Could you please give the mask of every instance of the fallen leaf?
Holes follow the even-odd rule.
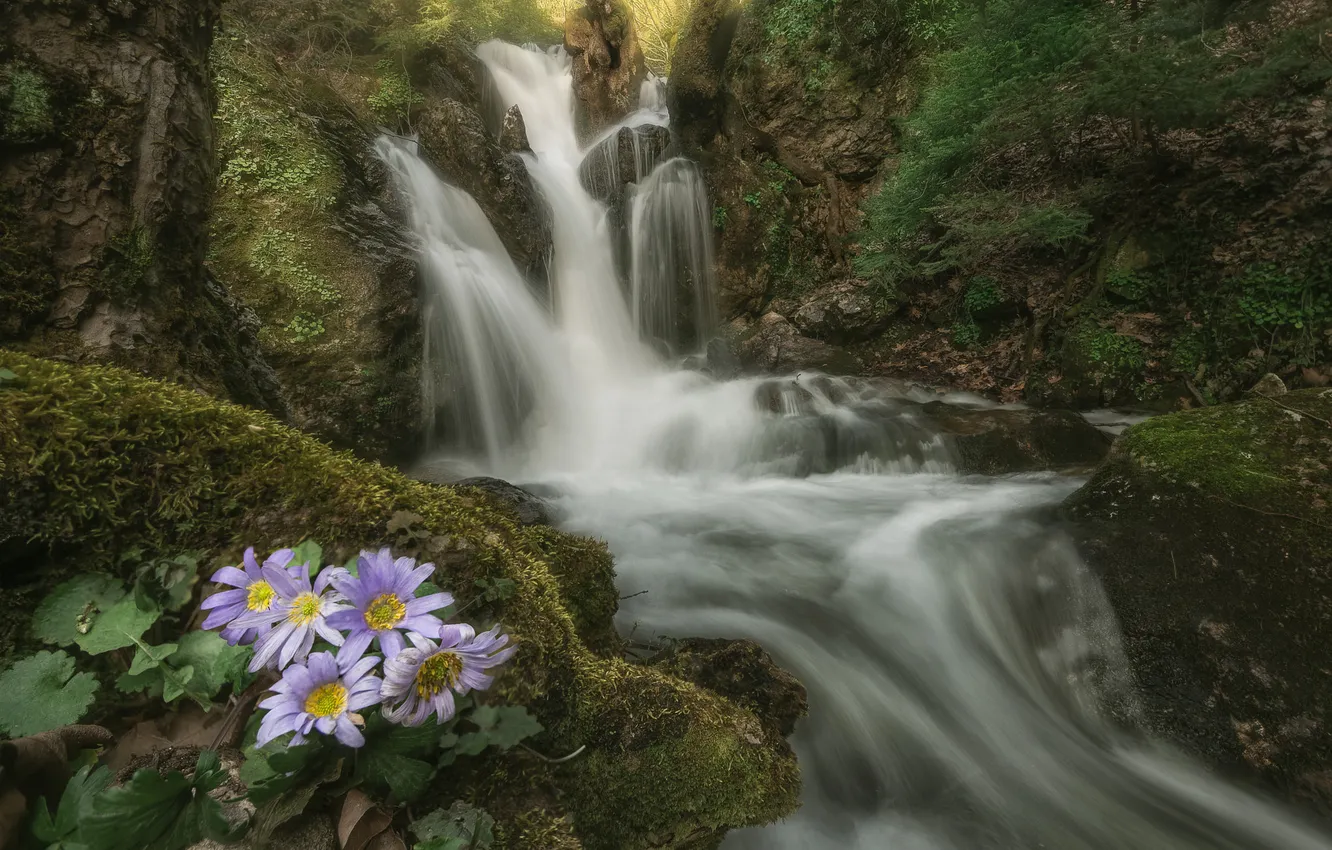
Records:
[[[373,840],[388,829],[392,820],[390,815],[377,807],[369,797],[359,790],[353,789],[346,794],[339,819],[337,832],[341,850],[367,850]]]
[[[379,834],[367,845],[365,850],[406,850],[406,845],[402,838],[394,831],[388,830]]]

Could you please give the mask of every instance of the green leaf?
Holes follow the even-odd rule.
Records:
[[[175,770],[164,775],[152,770],[138,770],[127,784],[105,790],[94,799],[90,811],[81,823],[80,838],[93,850],[181,850],[205,839],[224,841],[232,837],[233,830],[224,817],[220,803],[207,794],[225,778],[215,751],[204,751],[199,757],[192,780]]]
[[[19,377],[16,373],[8,369],[0,368],[0,388],[3,388],[18,381]]]
[[[210,631],[194,630],[182,636],[177,653],[171,660],[173,665],[192,667],[194,672],[186,692],[195,699],[212,700],[224,686],[230,684],[240,690],[253,678],[246,669],[253,650],[249,647],[229,645],[218,633]]]
[[[188,665],[172,669],[174,676],[163,675],[163,699],[168,702],[172,702],[187,692],[189,683],[193,677],[194,669]]]
[[[39,798],[31,828],[34,837],[48,845],[55,845],[70,850],[72,840],[77,832],[79,823],[89,813],[94,796],[108,786],[112,777],[109,768],[103,766],[93,770],[92,765],[85,765],[69,780],[60,799],[54,821],[52,821],[44,798]]]
[[[271,798],[257,808],[246,837],[247,845],[260,850],[265,847],[274,830],[303,812],[319,788],[323,785],[337,780],[341,774],[342,763],[340,759],[325,760],[322,774],[312,772],[307,780],[298,785]]]
[[[494,844],[493,819],[483,810],[461,801],[455,801],[447,811],[437,810],[411,823],[408,828],[419,840],[415,850],[452,850],[464,848],[474,848],[478,850],[487,850]]]
[[[522,741],[543,731],[544,727],[522,706],[478,706],[470,716],[470,720],[476,724],[489,743],[503,750],[508,750]]]
[[[95,676],[89,673],[75,673],[75,660],[64,652],[41,651],[17,662],[0,676],[0,730],[15,738],[34,734],[78,722],[87,709],[100,685]]]
[[[240,779],[247,786],[249,798],[257,805],[261,805],[306,782],[328,768],[332,752],[318,743],[311,742],[297,747],[288,747],[284,741],[276,740],[259,749],[249,747],[244,750],[244,761],[239,771]]]
[[[119,582],[107,576],[89,573],[77,576],[56,586],[40,603],[33,616],[33,635],[44,642],[64,646],[72,645],[94,625],[99,611],[105,611],[125,597],[125,591]]]
[[[322,560],[323,555],[321,545],[311,540],[305,540],[294,548],[294,557],[291,563],[293,565],[306,564],[311,575],[317,574],[323,565]]]
[[[366,746],[361,750],[363,757],[358,760],[356,776],[358,780],[391,792],[398,801],[412,801],[423,794],[436,773],[433,763],[415,757],[430,757],[438,743],[439,731],[428,726],[408,727],[390,723],[377,714],[369,719],[365,730]]]
[[[170,643],[157,646],[147,646],[137,649],[127,675],[134,676],[156,668],[167,658],[177,651],[178,644]]]
[[[146,691],[151,698],[161,698],[164,682],[161,671],[154,669],[135,675],[125,673],[117,677],[115,684],[118,690],[124,693],[129,694]]]
[[[97,618],[89,632],[78,637],[76,643],[86,652],[95,655],[132,645],[161,617],[161,610],[156,608],[147,611],[140,609],[132,597],[126,597],[105,611]]]
[[[481,754],[490,743],[488,737],[485,733],[475,732],[472,732],[462,735],[455,749],[458,754],[471,756]]]

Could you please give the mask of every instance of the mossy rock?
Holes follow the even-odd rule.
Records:
[[[1308,390],[1159,417],[1126,430],[1092,480],[1065,503],[1089,563],[1100,576],[1123,627],[1126,651],[1142,689],[1142,718],[1131,718],[1227,771],[1260,776],[1290,799],[1309,800],[1325,811],[1332,802],[1332,729],[1332,618],[1332,390]]]
[[[327,561],[337,563],[361,548],[387,544],[438,565],[435,581],[468,603],[478,578],[508,578],[517,588],[510,600],[474,610],[472,619],[501,621],[521,648],[489,696],[530,707],[546,728],[533,747],[556,755],[587,747],[579,757],[554,767],[520,750],[483,759],[441,778],[440,804],[460,796],[495,813],[507,848],[684,848],[714,844],[728,828],[767,823],[794,811],[801,781],[788,743],[748,708],[660,669],[592,651],[587,642],[606,644],[613,604],[609,557],[601,545],[547,528],[518,526],[511,514],[472,491],[411,481],[395,470],[358,460],[260,413],[110,367],[75,367],[0,350],[0,366],[18,375],[0,385],[0,574],[7,594],[36,592],[72,569],[109,568],[117,552],[138,545],[150,554],[197,550],[212,554],[212,566],[234,562],[246,544],[267,551],[309,536],[324,544]],[[391,517],[402,510],[419,516],[420,543],[402,546],[386,528]]]

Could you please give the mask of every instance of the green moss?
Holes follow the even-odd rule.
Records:
[[[112,238],[107,241],[101,271],[101,284],[105,291],[121,301],[146,290],[145,279],[154,264],[154,246],[150,235],[146,229],[140,226],[136,226]]]
[[[592,650],[612,655],[620,650],[622,642],[613,627],[613,619],[618,609],[619,594],[614,582],[613,560],[606,545],[601,541],[572,537],[547,527],[538,526],[530,530],[529,536],[559,582],[568,601],[569,612],[581,638]]]
[[[12,63],[0,69],[0,129],[0,139],[15,142],[34,141],[52,132],[56,126],[52,110],[51,96],[47,83],[38,72],[17,63]]]
[[[266,551],[307,536],[322,541],[329,561],[339,563],[360,548],[392,542],[386,525],[397,510],[421,515],[425,540],[398,550],[437,564],[436,581],[467,603],[479,578],[507,578],[517,589],[512,597],[490,609],[473,609],[478,622],[487,612],[504,624],[521,648],[489,696],[530,706],[547,729],[540,743],[555,753],[587,746],[587,754],[560,767],[561,801],[586,847],[610,849],[660,846],[660,836],[764,823],[789,813],[796,805],[798,770],[783,740],[766,735],[754,714],[682,680],[621,659],[598,656],[581,640],[573,609],[586,620],[610,605],[571,598],[607,581],[589,577],[598,564],[609,567],[604,549],[553,530],[521,529],[507,513],[468,492],[411,481],[396,471],[358,460],[255,411],[110,367],[75,367],[0,350],[0,365],[19,376],[0,390],[0,489],[10,497],[0,505],[0,559],[19,545],[74,550],[84,568],[113,568],[117,553],[135,545],[148,554],[196,550],[209,553],[217,564],[233,561],[247,544]]]
[[[1313,499],[1304,489],[1315,480],[1327,481],[1326,452],[1313,451],[1306,435],[1325,427],[1315,420],[1294,414],[1288,407],[1326,420],[1332,418],[1332,391],[1314,390],[1281,396],[1280,403],[1262,398],[1155,418],[1129,429],[1122,437],[1122,449],[1136,460],[1168,478],[1246,505],[1265,509],[1307,512]]]

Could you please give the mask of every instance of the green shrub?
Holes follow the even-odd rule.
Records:
[[[40,73],[20,65],[10,65],[0,70],[0,106],[0,139],[19,142],[33,141],[55,130],[49,88]]]

